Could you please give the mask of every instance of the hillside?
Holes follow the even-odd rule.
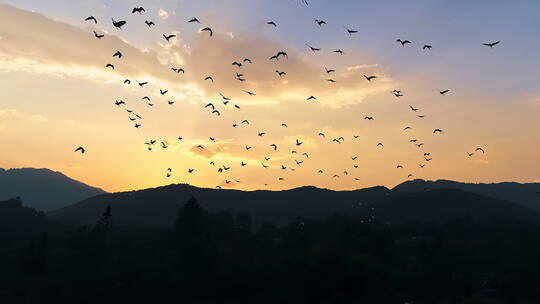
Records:
[[[365,208],[363,211],[370,214],[374,214],[378,220],[388,222],[395,224],[414,220],[431,220],[444,221],[452,218],[461,217],[459,218],[467,217],[477,220],[482,220],[494,218],[509,218],[523,220],[540,223],[540,213],[522,206],[502,200],[455,189],[436,189],[422,192],[396,194],[385,200],[377,203],[368,209]]]
[[[89,186],[85,184],[70,178],[61,173],[46,169],[23,168],[6,170],[0,168],[0,200],[6,200],[12,198],[18,197],[22,198],[23,204],[41,211],[47,211],[64,207],[96,195],[106,193],[103,190]]]
[[[120,225],[139,226],[168,226],[172,225],[179,209],[190,197],[195,196],[204,208],[214,212],[223,210],[234,213],[246,211],[251,214],[255,222],[268,221],[280,224],[288,223],[297,216],[319,218],[336,213],[342,213],[347,214],[355,211],[359,203],[369,204],[382,199],[390,193],[386,187],[375,187],[352,191],[335,191],[310,187],[304,187],[281,191],[255,191],[223,190],[199,188],[183,184],[178,184],[144,190],[100,195],[85,200],[75,205],[51,212],[47,215],[52,219],[66,222],[83,224],[92,223],[96,220],[107,205],[111,205],[116,223]]]
[[[540,210],[540,194],[536,193],[540,191],[540,183],[518,183],[514,182],[492,183],[487,184],[483,183],[463,183],[454,181],[446,180],[429,181],[419,179],[408,181],[398,185],[392,189],[393,191],[406,192],[419,192],[427,190],[440,189],[457,189],[470,192],[495,198],[504,200],[536,210]]]

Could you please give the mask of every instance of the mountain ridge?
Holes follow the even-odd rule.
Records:
[[[52,170],[45,168],[14,168],[6,169],[0,168],[0,200],[5,200],[16,197],[21,197],[24,205],[34,208],[41,211],[47,211],[64,207],[89,197],[100,194],[106,193],[106,191],[71,178],[61,172]]]

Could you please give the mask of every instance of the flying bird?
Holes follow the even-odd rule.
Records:
[[[319,51],[322,49],[314,47],[313,47],[308,44],[305,45],[309,47],[311,51],[316,52],[314,51]]]
[[[167,35],[163,34],[162,36],[165,38],[168,43],[170,39],[176,37],[176,35],[174,34]]]
[[[436,133],[443,133],[443,130],[441,129],[434,129],[433,133],[435,134]]]
[[[137,7],[133,8],[132,12],[133,14],[136,13],[143,14],[141,13],[146,11],[145,10],[143,7]]]
[[[357,33],[359,32],[356,30],[352,30],[346,27],[344,27],[349,35],[352,36],[352,34]]]
[[[200,30],[201,32],[204,31],[210,32],[209,33],[210,37],[214,36],[213,35],[213,32],[211,28],[210,27],[206,27]]]
[[[90,16],[86,18],[85,17],[85,21],[93,21],[96,25],[97,23],[97,21],[95,17],[94,16]]]
[[[109,67],[110,68],[115,69],[114,65],[109,63],[108,64],[107,63],[105,67]]]
[[[297,138],[296,140],[296,144],[295,142],[296,146],[299,146],[303,144],[303,142],[300,142]]]
[[[277,25],[274,21],[270,21],[265,24],[272,25],[275,27],[277,27]]]
[[[142,87],[147,84],[149,83],[147,82],[138,82],[137,80],[138,85],[141,87]]]
[[[378,77],[373,75],[369,76],[363,75],[365,79],[369,81],[370,82],[374,79]]]
[[[149,27],[153,26],[154,25],[156,24],[152,21],[145,20],[145,24]]]
[[[122,25],[123,27],[126,23],[126,21],[115,21],[113,18],[112,20],[113,26],[119,29],[122,29]]]
[[[189,20],[188,19],[188,23],[200,23],[198,24],[202,23],[196,18],[193,18]]]
[[[204,78],[205,82],[207,80],[211,80],[209,81],[214,82],[213,78],[210,76],[206,76],[208,77]]]
[[[316,100],[317,98],[313,96],[309,96],[306,100],[309,100],[307,101],[312,100]]]
[[[446,89],[442,91],[439,91],[440,94],[444,96],[446,93],[450,92],[450,90],[448,89]]]
[[[103,34],[99,34],[95,31],[93,31],[95,37],[99,39],[103,38],[105,35]]]
[[[408,40],[404,40],[399,39],[395,40],[400,43],[403,47],[407,44],[408,44],[412,43]]]
[[[79,153],[84,154],[86,152],[85,148],[84,148],[81,146],[80,146],[73,151],[75,152],[81,152]]]
[[[484,153],[485,155],[485,151],[483,150],[484,149],[479,147],[474,150],[476,151],[481,151],[483,155]]]
[[[424,51],[426,49],[431,50],[432,49],[432,45],[424,45],[423,48]]]
[[[483,45],[488,46],[491,48],[492,48],[496,45],[500,43],[501,42],[499,39],[499,41],[488,43],[483,43]]]
[[[383,143],[378,143],[377,146],[384,147]]]
[[[113,57],[115,57],[122,58],[123,56],[123,55],[120,51],[116,51],[113,55]]]

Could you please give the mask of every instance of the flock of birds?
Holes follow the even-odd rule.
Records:
[[[290,144],[295,148],[289,153],[298,155],[301,160],[295,159],[292,165],[280,164],[279,169],[284,170],[294,171],[306,161],[310,156],[306,151],[300,151],[303,143],[299,138]],[[142,128],[142,117],[134,111],[126,108],[129,120],[133,122],[135,128]],[[150,152],[157,146],[167,150],[169,143],[152,139],[144,143]],[[288,60],[288,54],[284,51],[279,51],[267,59],[271,61]],[[213,103],[206,103],[203,108],[209,110],[211,115],[222,116],[219,108]],[[219,174],[231,170],[232,166],[222,165],[216,166],[216,162],[212,161],[208,164],[214,167]],[[232,66],[238,69],[247,64],[256,64],[249,58],[245,58],[239,61],[232,62]],[[428,162],[433,160],[431,153],[421,150],[424,162],[418,164],[419,168],[424,168]],[[122,29],[128,25],[126,21],[112,19],[112,25],[117,29]],[[466,152],[467,157],[471,157],[478,153],[486,154],[482,147],[476,147],[473,152]],[[332,179],[350,175],[348,169],[332,174]],[[200,32],[208,33],[209,38],[214,36],[213,29],[207,26],[199,28]],[[132,14],[144,15],[146,11],[143,7],[136,7],[132,9]],[[247,80],[244,74],[235,71],[235,79],[243,83]],[[220,92],[223,105],[227,106],[233,100]],[[271,166],[267,164],[271,157],[265,156],[260,163],[261,167],[265,169]],[[370,83],[377,80],[377,75],[363,75],[365,81]],[[424,143],[417,139],[410,139],[409,142],[422,149]],[[397,39],[396,42],[405,47],[413,43],[408,40]],[[180,67],[170,67],[171,72],[184,74],[185,70]],[[418,118],[423,119],[425,115],[416,114],[420,110],[409,104],[410,110],[415,113]],[[175,38],[177,34],[163,34],[162,37],[169,43],[171,39]],[[122,59],[123,53],[117,50],[111,53],[113,58]],[[345,141],[345,137],[341,136],[330,141],[339,145]],[[402,90],[392,90],[391,93],[397,98],[404,96]],[[326,20],[314,19],[317,26],[321,27],[327,25]],[[268,144],[270,151],[277,151],[281,148],[275,143]],[[492,49],[501,42],[496,41],[482,44]],[[275,69],[276,77],[286,77],[288,73]],[[320,52],[321,48],[306,44],[311,52]],[[83,20],[98,24],[98,20],[92,15]],[[186,21],[191,24],[202,24],[198,18],[192,18]],[[343,27],[349,36],[356,34],[357,30]],[[139,87],[144,88],[149,82],[134,80]],[[325,73],[329,77],[337,71],[325,67]],[[145,96],[141,99],[146,101],[148,106],[154,106],[149,96]],[[173,174],[173,168],[167,168],[165,176],[169,179]],[[101,39],[106,35],[93,30],[95,38]],[[148,27],[156,26],[155,22],[150,20],[143,20]],[[440,128],[434,128],[432,134],[443,134],[444,130]],[[119,107],[127,105],[123,100],[116,100],[115,105]],[[271,20],[266,22],[267,26],[277,27],[278,23]],[[450,89],[439,90],[439,94],[443,96],[450,93]],[[306,101],[316,102],[318,97],[312,96],[306,97]],[[421,49],[429,51],[434,47],[426,43]],[[86,149],[81,146],[76,148],[75,152],[85,153]],[[115,65],[107,62],[105,67],[114,71]],[[225,179],[222,185],[232,185],[234,181]],[[212,76],[206,76],[203,81],[215,82]],[[257,96],[253,91],[241,90],[250,96]],[[245,118],[239,125],[250,125],[250,121]],[[165,89],[160,89],[160,95],[165,96],[169,91]],[[364,116],[365,121],[371,121],[376,119],[372,116]],[[132,81],[126,78],[123,82],[124,85],[131,85]],[[316,135],[321,138],[326,138],[326,133],[320,132]],[[340,55],[346,54],[340,49],[332,51]],[[186,173],[191,174],[195,173],[195,168],[189,168]],[[259,130],[258,137],[264,137],[267,133]],[[396,164],[396,169],[400,170],[406,167],[401,164]],[[204,150],[205,146],[201,144],[194,148]],[[240,167],[248,166],[247,162],[241,161]],[[376,147],[383,148],[384,144],[380,141]],[[287,123],[282,123],[281,128],[288,128]],[[209,137],[210,142],[216,142],[215,137]],[[249,151],[254,147],[246,145],[245,149]],[[316,173],[321,174],[326,173],[320,168]],[[242,108],[237,104],[233,104],[238,111]],[[168,105],[174,105],[174,101],[167,100]],[[329,78],[325,80],[334,83],[335,79]],[[409,173],[406,178],[414,178],[413,174]],[[237,128],[239,124],[233,122],[232,127]],[[352,155],[351,160],[355,161],[359,158]],[[403,131],[412,129],[412,127],[406,126]],[[352,139],[358,139],[359,135],[353,135]],[[284,181],[285,177],[278,177],[279,181]],[[351,167],[357,169],[359,165],[355,164]],[[303,4],[308,5],[307,1],[301,0]],[[184,137],[178,137],[178,141],[182,141]],[[239,180],[235,180],[236,185],[241,182]],[[221,188],[220,184],[215,188]]]

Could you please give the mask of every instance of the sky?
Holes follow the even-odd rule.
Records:
[[[310,0],[306,6],[299,0],[244,0],[66,1],[0,0],[0,168],[47,167],[108,191],[126,191],[177,183],[248,190],[263,189],[279,190],[308,185],[341,190],[383,185],[390,187],[412,178],[449,179],[466,182],[540,182],[540,78],[538,57],[540,26],[538,1],[336,1]],[[120,30],[113,27],[111,18],[128,22]],[[279,51],[286,51],[289,58],[268,59]],[[133,7],[145,7],[143,14],[132,13]],[[492,49],[481,44],[501,40]],[[221,115],[213,114],[207,103],[212,103]],[[73,151],[81,145],[87,150],[83,155]],[[413,43],[402,46],[395,39],[409,40]],[[212,27],[213,37],[199,29]],[[176,34],[168,43],[161,35]],[[170,67],[185,69],[185,73],[174,73]],[[391,90],[400,90],[404,96],[395,97]],[[202,24],[186,22],[196,16]],[[83,19],[94,15],[98,24]],[[156,139],[151,151],[145,143]],[[242,73],[244,81],[236,80],[235,73]],[[306,44],[322,49],[313,53]],[[231,99],[226,106],[220,93]],[[314,19],[323,20],[328,24],[319,26]],[[122,58],[112,57],[117,50],[123,54]],[[350,36],[344,28],[359,31]],[[106,35],[98,40],[92,31]],[[244,64],[240,68],[232,65],[235,60]],[[153,21],[155,26],[147,27],[145,20]],[[421,48],[425,43],[433,46],[431,50]],[[376,75],[368,82],[363,75]],[[287,72],[281,78],[275,70]],[[149,83],[141,88],[136,81]],[[324,68],[336,70],[328,75]],[[215,81],[203,80],[210,75]],[[120,99],[126,104],[114,105]]]

